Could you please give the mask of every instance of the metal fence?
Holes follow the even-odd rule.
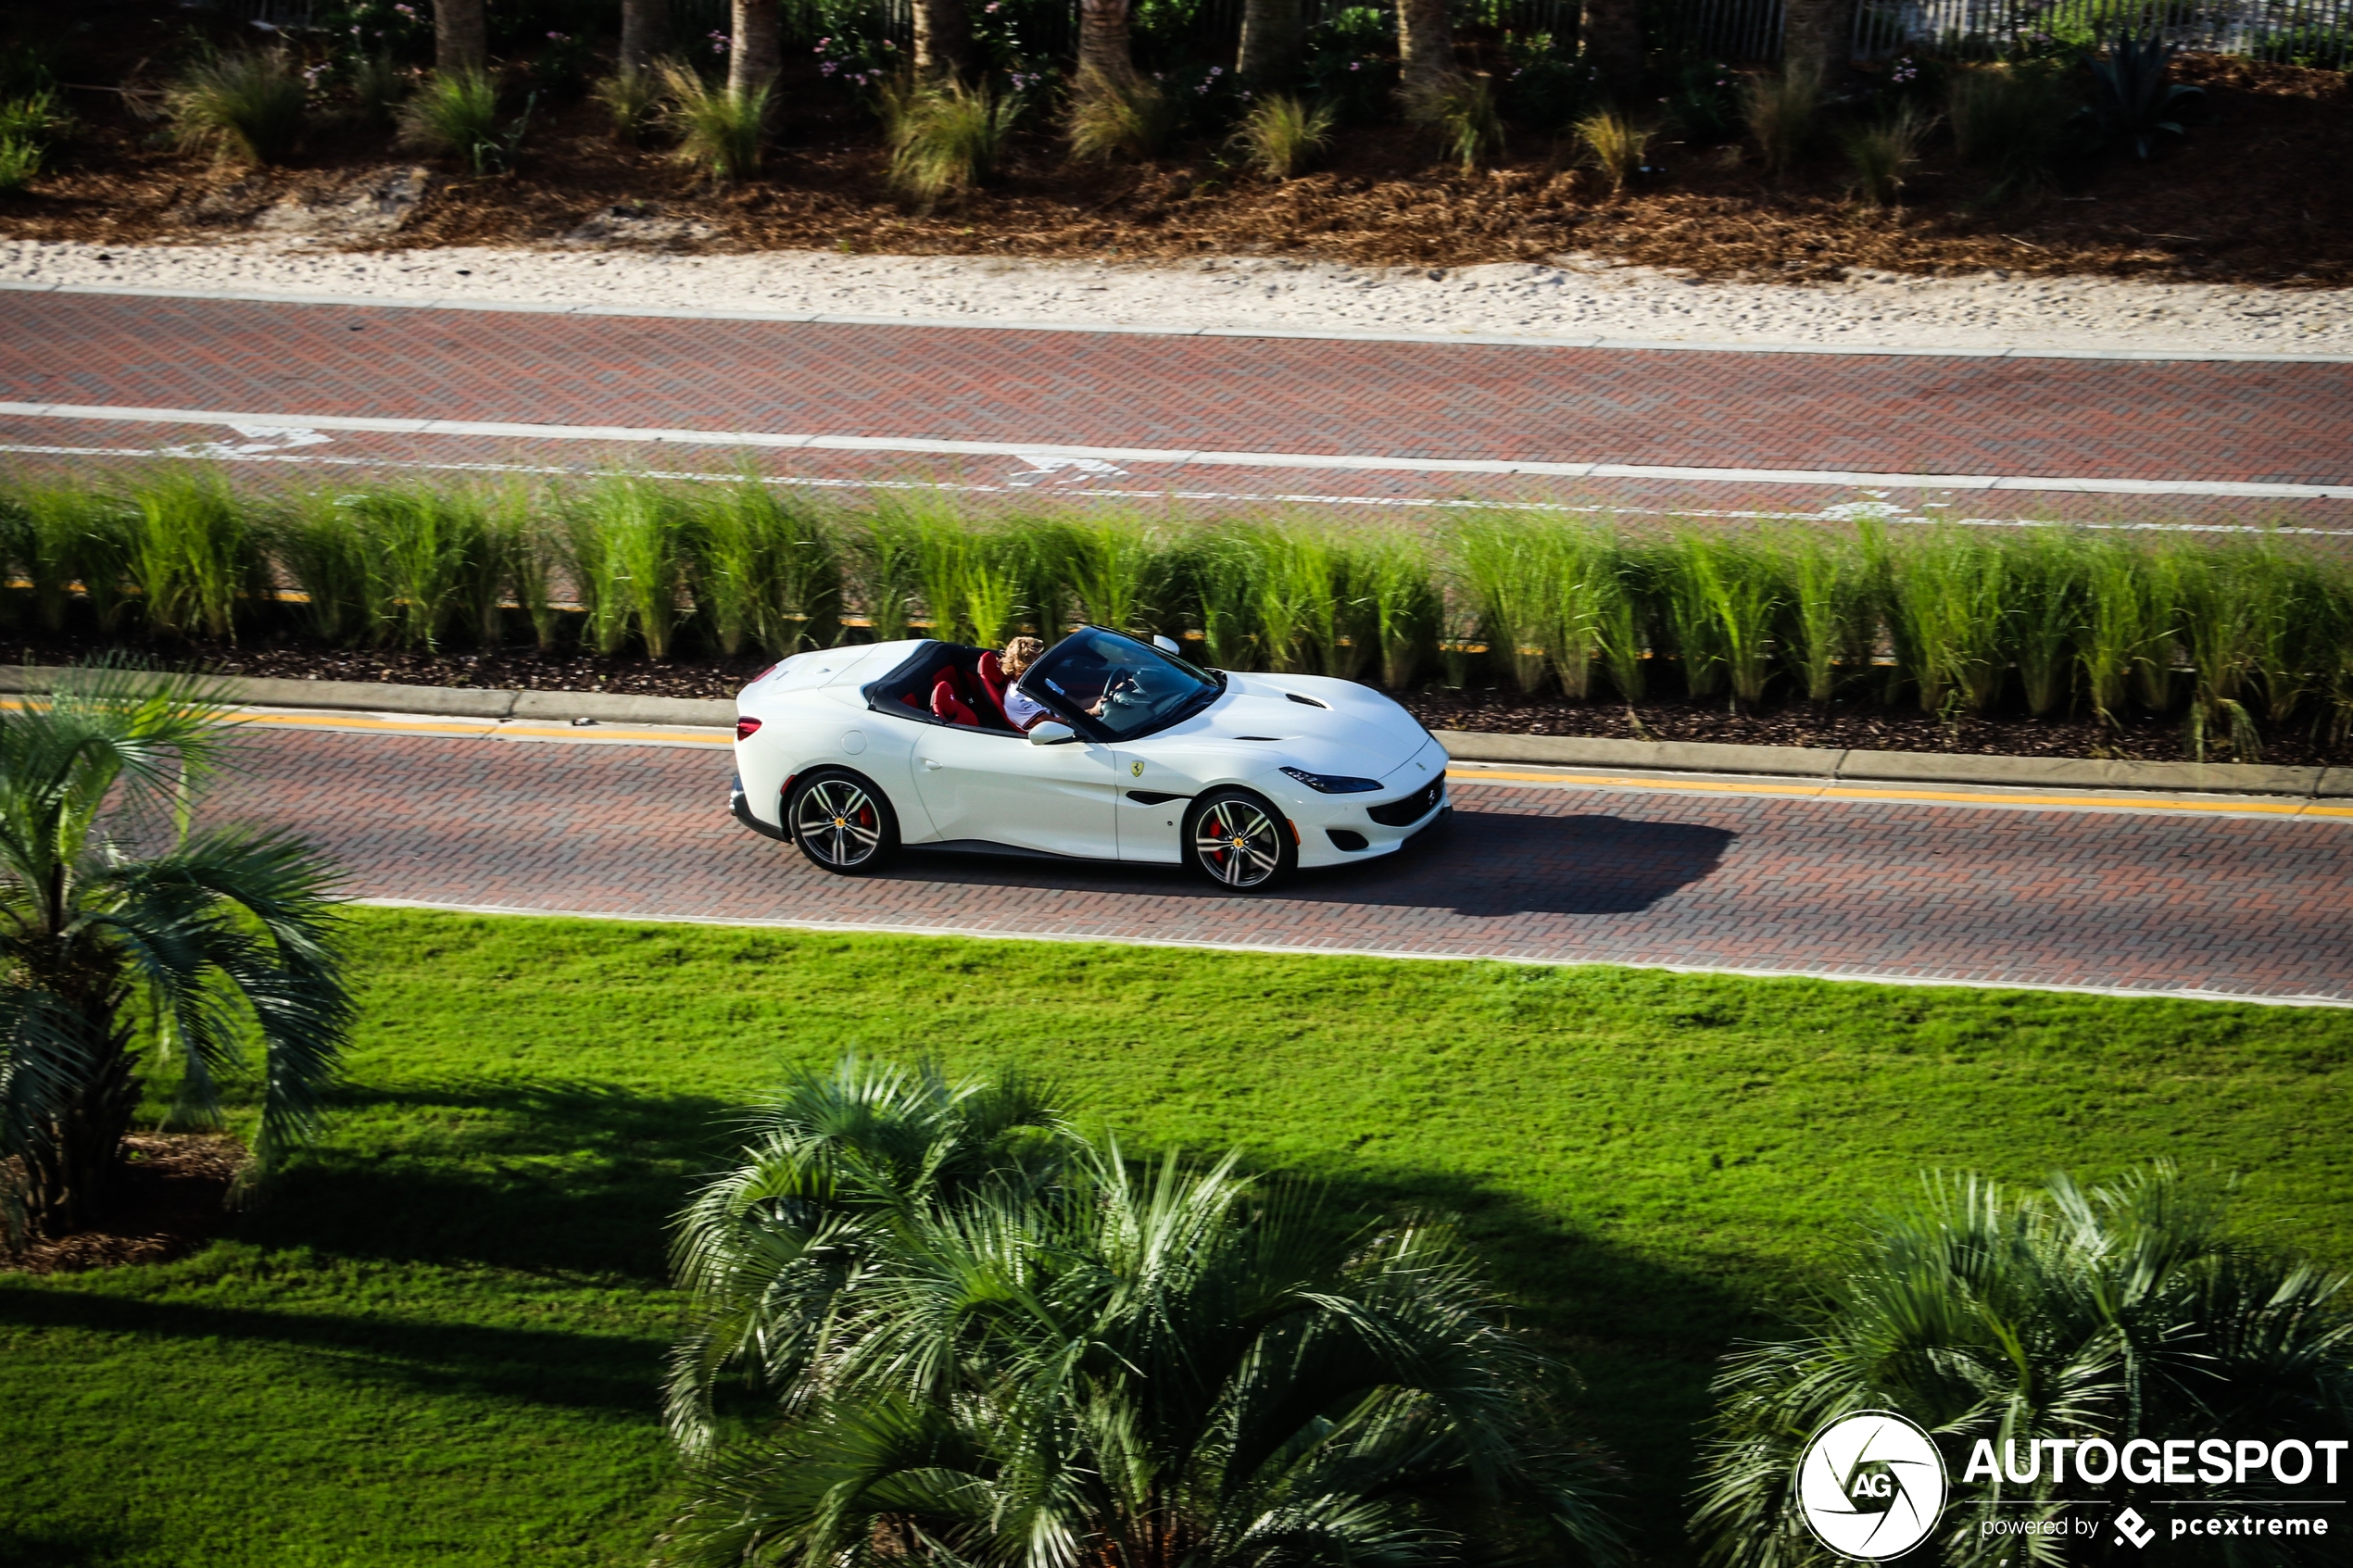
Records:
[[[2336,69],[2353,60],[2353,0],[1867,0],[1857,7],[1854,42],[1857,57],[1875,58],[1905,52],[1952,55],[1994,55],[2020,45],[2090,45],[2101,37],[2127,29],[2139,34],[2156,31],[2186,48]],[[1730,0],[1733,4],[1767,5],[1777,0]]]
[[[1856,58],[1882,58],[1900,54],[1992,56],[2022,46],[2088,45],[2116,31],[2156,31],[2186,48],[2337,69],[2353,67],[2353,0],[1857,0],[1852,39]],[[1784,0],[1646,0],[1645,27],[1654,46],[1734,62],[1768,62],[1780,54]],[[1579,0],[1451,0],[1455,20],[1569,40],[1577,32]],[[1205,54],[1223,52],[1239,37],[1243,0],[1197,0],[1178,7],[1184,32]],[[1030,44],[1049,52],[1067,53],[1076,39],[1076,2],[1028,6]],[[682,38],[725,31],[730,25],[730,0],[671,0],[673,25]],[[309,22],[314,0],[214,0],[219,8],[242,18],[298,26]],[[869,0],[868,24],[905,43],[912,35],[911,0]],[[1302,0],[1311,22],[1361,0]]]

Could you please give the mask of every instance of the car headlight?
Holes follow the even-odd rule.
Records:
[[[1282,772],[1319,793],[1333,794],[1361,793],[1376,791],[1383,787],[1378,781],[1368,778],[1318,774],[1294,767],[1286,766],[1279,769]]]

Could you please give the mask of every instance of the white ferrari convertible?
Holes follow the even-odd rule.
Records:
[[[1047,711],[1025,733],[1005,717],[1008,690],[986,650],[929,639],[804,652],[774,667],[739,693],[732,812],[748,829],[795,844],[817,867],[844,875],[873,872],[901,847],[1191,866],[1229,890],[1265,891],[1298,868],[1335,865],[1393,852],[1448,811],[1443,747],[1400,705],[1355,683],[1324,677],[1233,673],[1194,667],[1169,643],[1085,627],[1054,645],[1011,688]]]

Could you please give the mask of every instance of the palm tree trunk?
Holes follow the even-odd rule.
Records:
[[[488,60],[485,0],[436,0],[434,7],[435,34],[435,69],[444,73],[487,69]]]
[[[918,76],[929,81],[950,77],[969,81],[974,77],[974,55],[971,21],[965,0],[912,0],[914,66]]]
[[[1401,94],[1409,106],[1445,93],[1461,79],[1455,60],[1446,0],[1398,0],[1401,66]]]
[[[1812,69],[1824,85],[1835,85],[1844,75],[1851,55],[1855,14],[1854,0],[1787,0],[1783,38],[1783,68]]]
[[[1270,87],[1284,85],[1297,68],[1302,35],[1302,0],[1245,0],[1237,71],[1245,82]]]
[[[667,43],[668,19],[668,0],[623,0],[619,65],[624,72],[645,73],[649,68],[653,58]]]
[[[1136,82],[1130,41],[1128,0],[1079,0],[1078,74],[1082,81],[1093,78],[1121,88]]]
[[[778,0],[733,0],[728,88],[731,94],[742,98],[774,84],[781,69],[781,28]]]
[[[119,1000],[103,1006],[104,1023],[93,1032],[92,1064],[65,1112],[45,1122],[41,1138],[27,1159],[27,1216],[33,1235],[57,1236],[88,1227],[101,1219],[121,1157],[121,1147],[145,1087],[135,1067],[129,1029],[120,1022]]]
[[[1641,88],[1644,66],[1644,45],[1637,0],[1584,0],[1580,21],[1579,40],[1585,59],[1598,72],[1598,84],[1604,96],[1617,106],[1629,105]]]

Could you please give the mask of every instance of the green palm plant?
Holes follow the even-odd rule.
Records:
[[[898,503],[887,500],[869,515],[858,553],[861,598],[875,641],[894,641],[909,634],[912,606],[922,587],[919,517]]]
[[[775,1097],[739,1119],[734,1164],[701,1185],[674,1223],[673,1273],[689,1299],[685,1330],[672,1350],[665,1399],[673,1436],[691,1453],[708,1452],[715,1437],[712,1399],[722,1382],[733,1380],[772,1398],[785,1394],[823,1348],[841,1294],[923,1215],[964,1202],[980,1188],[1051,1185],[1076,1148],[1042,1086],[1016,1074],[951,1081],[928,1061],[911,1071],[851,1058],[824,1074],[805,1068],[789,1075]]]
[[[1447,1562],[1504,1541],[1561,1559],[1614,1557],[1617,1538],[1596,1503],[1602,1466],[1557,1431],[1544,1396],[1561,1371],[1501,1321],[1500,1304],[1446,1226],[1415,1220],[1351,1235],[1302,1185],[1246,1179],[1234,1160],[1132,1171],[1110,1141],[1081,1147],[1050,1182],[1018,1170],[859,1226],[859,1261],[805,1297],[782,1289],[768,1338],[797,1352],[775,1429],[704,1459],[692,1504],[656,1549],[668,1563],[875,1563],[906,1556],[1033,1568],[1095,1561],[1152,1568]]]
[[[2062,1174],[2039,1192],[2020,1192],[1975,1178],[1930,1180],[1917,1203],[1875,1222],[1812,1333],[1735,1351],[1715,1381],[1718,1412],[1705,1449],[1693,1530],[1706,1568],[1826,1568],[1835,1561],[1798,1518],[1794,1465],[1810,1435],[1833,1417],[1866,1409],[1894,1410],[1942,1439],[1957,1458],[1985,1442],[2020,1474],[2037,1441],[2236,1438],[2336,1436],[2353,1396],[2353,1322],[2343,1310],[2344,1278],[2233,1236],[2221,1191],[2161,1166],[2088,1191]],[[2066,1500],[2108,1504],[2111,1517],[2137,1494],[2115,1470],[2101,1483],[2037,1464],[2030,1482],[1958,1480],[1934,1559],[1958,1568],[2022,1562],[2018,1536],[1985,1534],[1985,1521],[2056,1518]],[[2248,1566],[2324,1562],[2314,1542],[2266,1537],[2226,1559]],[[2262,1498],[2262,1483],[2222,1490],[2196,1483],[2179,1495]]]
[[[194,830],[194,802],[220,764],[227,708],[187,679],[98,669],[0,718],[0,956],[11,981],[0,992],[0,1170],[8,1230],[18,1236],[59,1234],[89,1223],[102,1212],[149,1069],[166,1060],[178,1066],[180,1114],[202,1120],[217,1115],[219,1082],[241,1064],[240,1039],[259,1038],[263,1106],[255,1150],[258,1175],[314,1128],[354,1012],[335,947],[332,866],[298,840],[233,829]]]
[[[1216,668],[1244,671],[1257,667],[1264,646],[1260,623],[1262,606],[1260,585],[1266,567],[1254,533],[1240,528],[1227,528],[1194,539],[1187,551],[1189,573],[1198,595],[1207,655]]]

